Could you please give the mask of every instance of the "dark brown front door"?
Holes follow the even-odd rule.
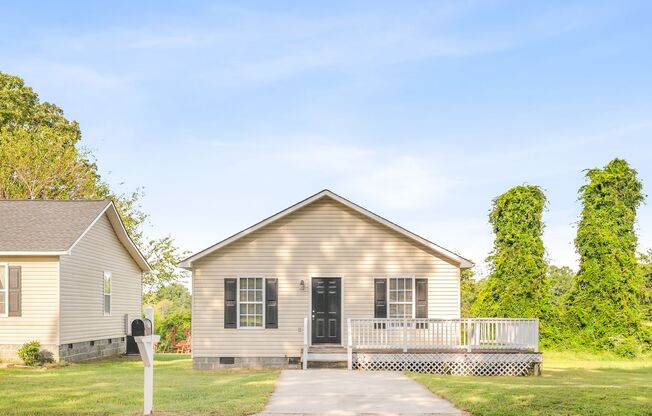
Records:
[[[332,343],[341,344],[341,278],[312,278],[312,344],[325,343]]]

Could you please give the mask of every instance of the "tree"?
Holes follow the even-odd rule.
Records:
[[[495,234],[494,248],[487,260],[490,266],[490,273],[472,308],[474,316],[497,317],[524,317],[529,318],[544,317],[548,309],[548,284],[546,276],[546,263],[544,259],[545,251],[541,237],[544,226],[542,219],[542,213],[546,203],[546,198],[542,190],[536,186],[516,186],[493,200],[493,208],[488,218]]]
[[[640,306],[641,284],[640,274],[637,270],[637,236],[635,232],[636,210],[644,200],[642,184],[637,177],[637,173],[624,159],[614,159],[602,169],[596,168],[588,170],[586,174],[587,183],[579,189],[579,199],[583,205],[575,242],[576,249],[580,256],[580,265],[576,280],[568,299],[568,319],[578,341],[584,346],[600,349],[612,348],[617,343],[623,342],[632,343],[635,336],[639,334],[641,326],[641,310]]]
[[[643,286],[640,299],[642,316],[644,320],[652,322],[652,249],[649,249],[648,251],[640,256],[639,269],[641,275],[640,280]]]
[[[473,269],[466,269],[461,272],[460,282],[461,298],[461,317],[467,318],[474,316],[472,312],[472,306],[474,303],[485,282],[485,279],[477,280],[475,279]]]
[[[22,79],[0,72],[0,161],[0,198],[5,199],[19,198],[38,199],[78,199],[83,198],[96,199],[104,196],[108,191],[108,187],[102,182],[89,152],[75,147],[81,138],[81,132],[77,123],[68,121],[63,115],[63,111],[55,105],[40,102],[36,93],[30,88],[25,86]]]
[[[154,306],[155,314],[155,333],[161,334],[161,342],[157,347],[161,350],[167,351],[171,346],[173,341],[179,341],[186,338],[186,331],[191,330],[191,297],[190,293],[186,287],[179,283],[173,283],[161,287],[144,295],[144,301]]]
[[[552,305],[558,308],[564,305],[568,293],[571,289],[575,278],[575,272],[570,267],[564,266],[560,267],[553,265],[548,265],[547,273],[549,284],[549,291]]]
[[[153,267],[154,272],[146,275],[144,283],[148,289],[179,279],[180,274],[174,266],[183,256],[170,238],[144,240],[142,228],[148,217],[138,202],[144,193],[139,189],[129,194],[115,195],[100,177],[92,153],[78,144],[82,137],[78,122],[66,120],[62,110],[54,104],[40,101],[37,94],[18,77],[0,72],[0,199],[109,199],[113,200],[130,236]]]

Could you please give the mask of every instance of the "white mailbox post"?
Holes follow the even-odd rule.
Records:
[[[150,415],[153,408],[153,381],[154,359],[154,345],[160,341],[160,335],[152,335],[136,336],[134,338],[138,346],[139,350],[144,366],[144,415]],[[150,320],[152,327],[152,333],[154,326],[154,308],[148,305],[145,309],[145,317]]]

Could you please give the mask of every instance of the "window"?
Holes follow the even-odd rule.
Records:
[[[412,278],[389,278],[389,318],[412,318],[414,315],[414,301],[414,287]]]
[[[263,278],[253,278],[248,277],[239,279],[239,298],[238,306],[239,328],[264,328],[263,308],[264,302]]]
[[[103,292],[104,294],[104,316],[111,316],[111,301],[112,285],[111,272],[107,272],[105,271],[103,276],[104,288]]]
[[[4,317],[8,316],[8,299],[9,297],[7,287],[8,289],[8,268],[7,264],[0,264],[0,317]]]

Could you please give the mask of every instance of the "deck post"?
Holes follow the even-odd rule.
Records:
[[[407,330],[408,332],[407,323],[407,318],[404,318],[403,323],[403,352],[407,352],[408,348],[407,342],[408,336]]]
[[[352,371],[352,335],[351,318],[347,318],[347,333],[348,337],[347,346],[347,369]]]
[[[308,319],[306,316],[304,319],[303,332],[304,330],[304,339],[302,355],[302,369],[305,370],[307,369],[308,349]]]
[[[473,323],[471,318],[467,318],[467,352],[471,353],[472,349],[472,342],[474,334],[473,333]]]
[[[535,319],[534,338],[534,352],[539,352],[539,318],[537,318]]]

